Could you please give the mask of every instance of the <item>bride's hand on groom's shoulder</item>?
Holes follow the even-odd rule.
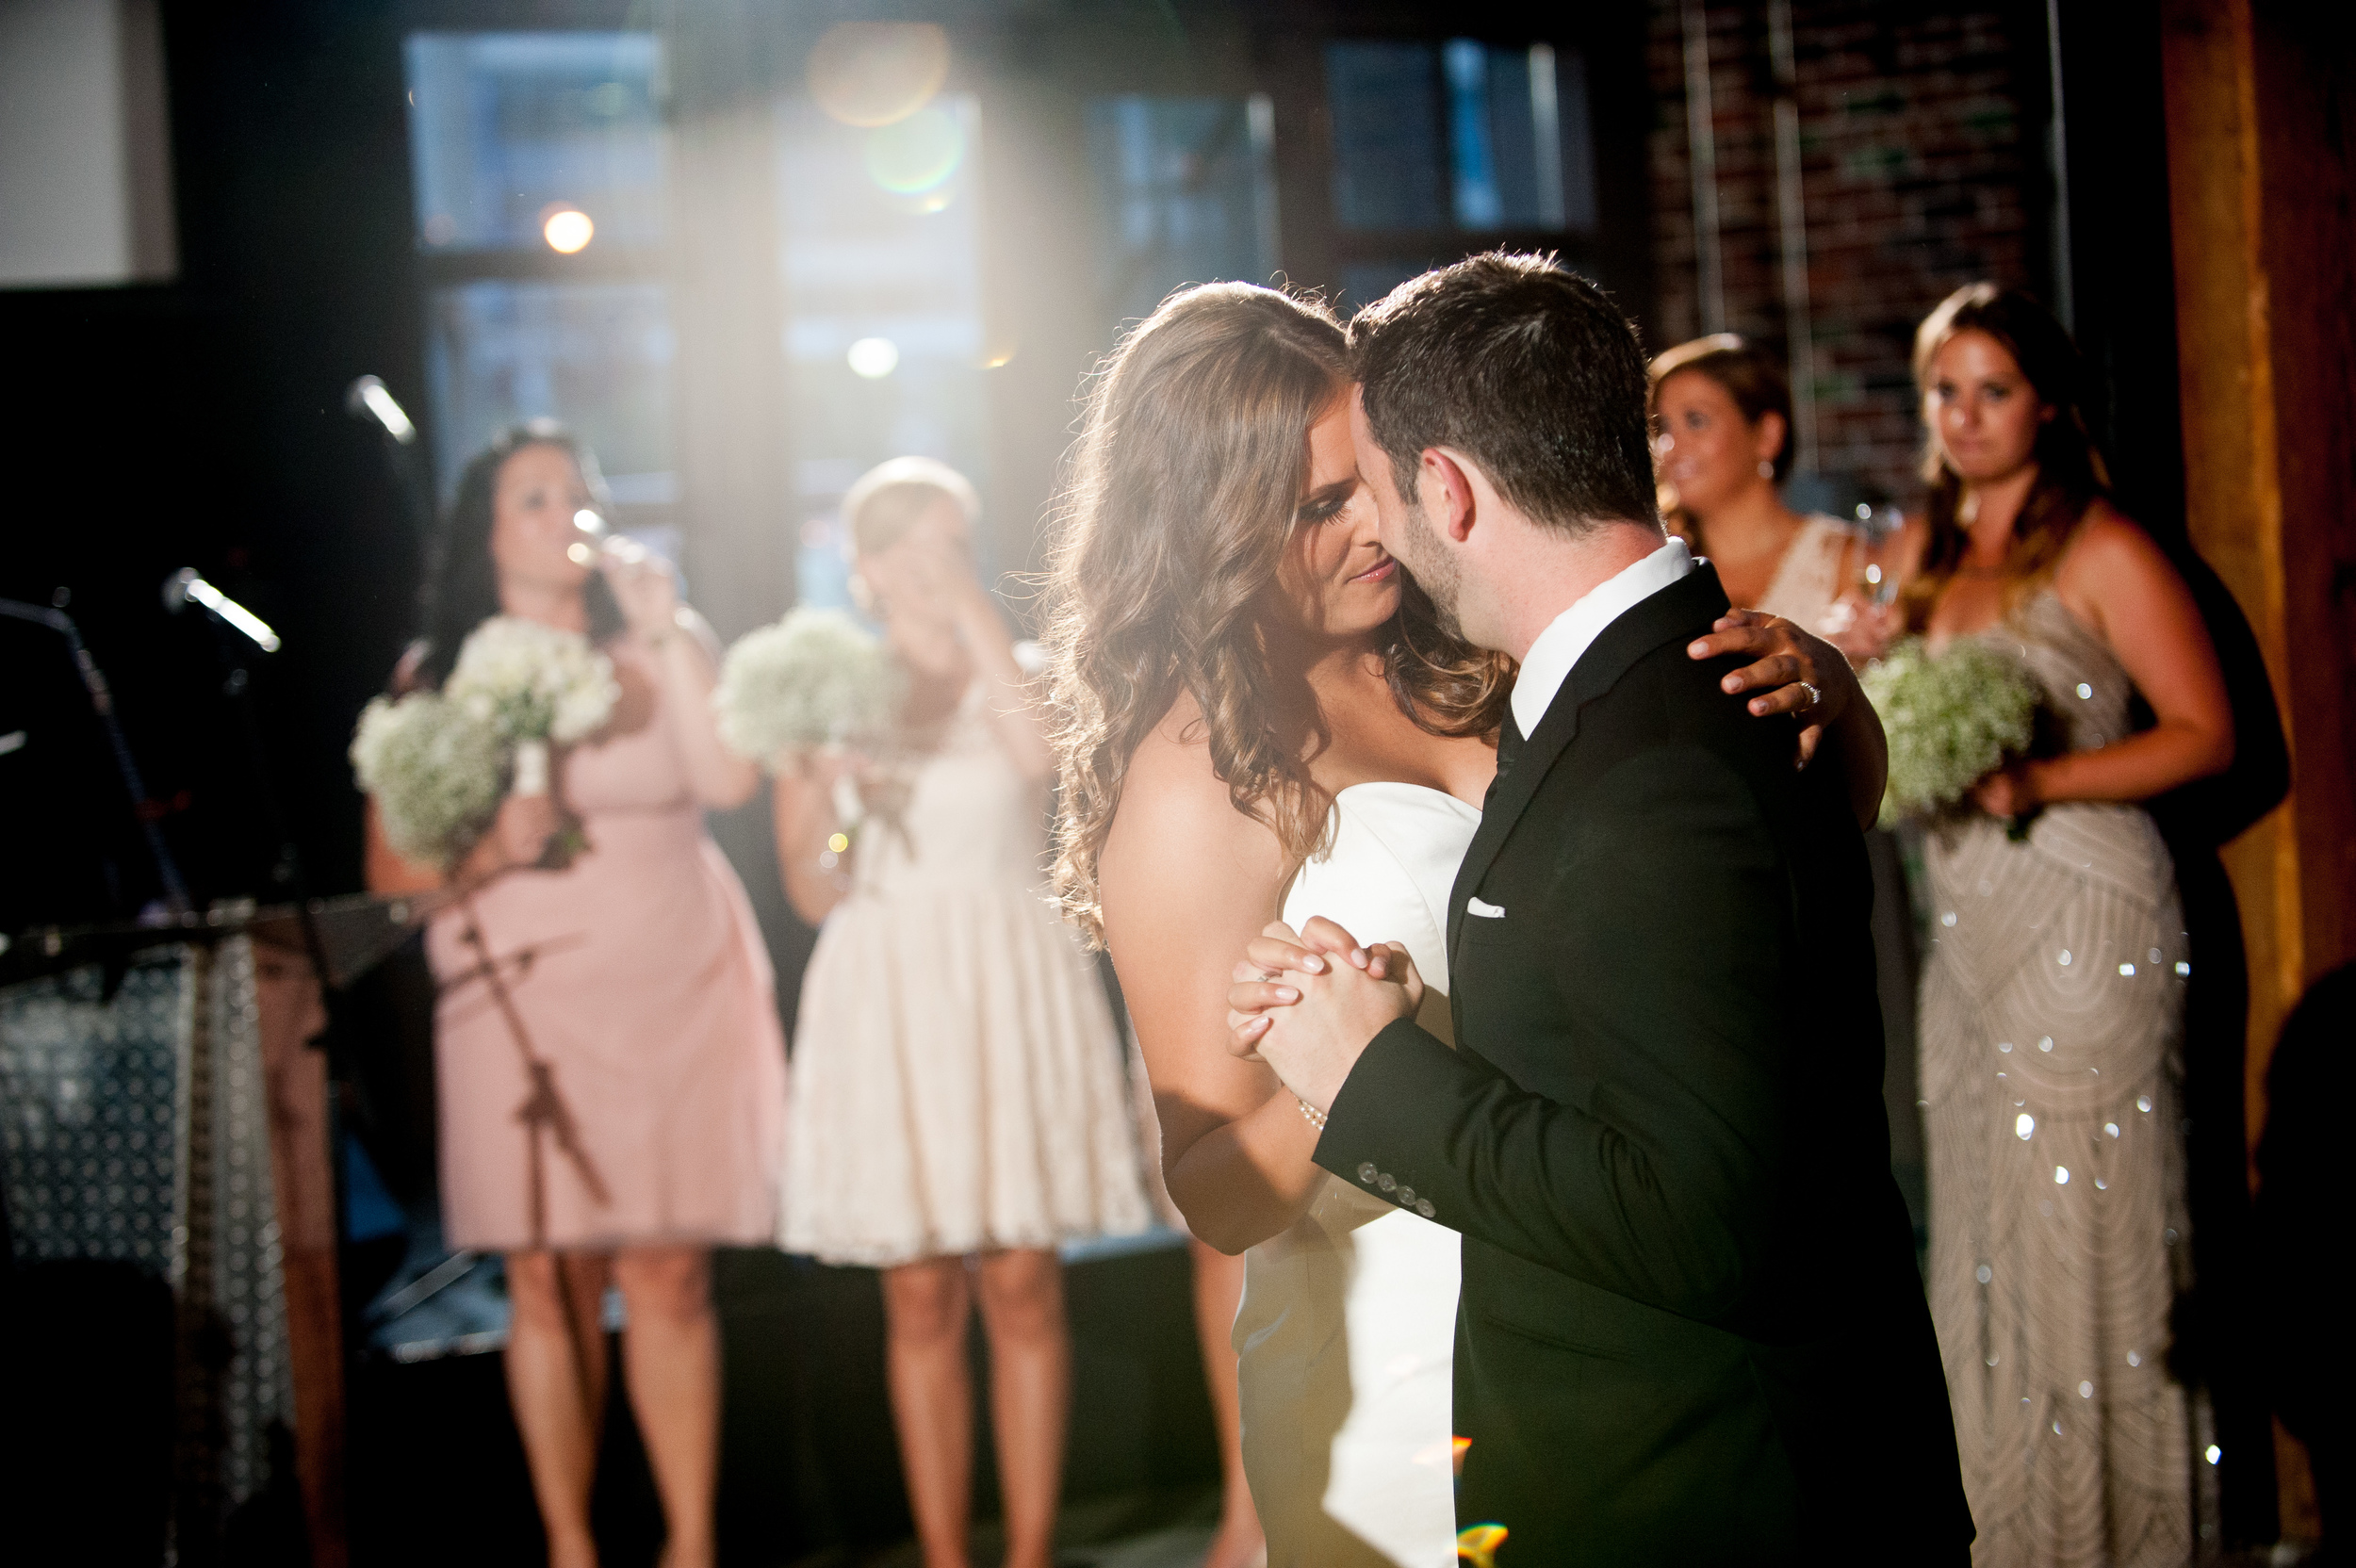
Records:
[[[1230,994],[1231,1048],[1238,1056],[1269,1064],[1288,1089],[1322,1113],[1327,1108],[1367,1043],[1393,1021],[1415,1016],[1422,1002],[1423,983],[1405,949],[1398,943],[1362,943],[1336,923],[1319,917],[1297,933],[1281,923],[1272,923],[1250,944],[1234,972]]]
[[[1752,610],[1733,609],[1715,622],[1711,632],[1689,645],[1689,656],[1699,661],[1732,655],[1749,656],[1754,662],[1724,678],[1721,687],[1730,694],[1757,692],[1746,706],[1755,717],[1792,712],[1805,724],[1799,739],[1800,765],[1808,765],[1828,727],[1836,724],[1861,692],[1847,660],[1831,645],[1785,618]]]

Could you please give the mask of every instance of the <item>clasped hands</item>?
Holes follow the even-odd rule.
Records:
[[[1398,943],[1363,943],[1335,923],[1316,916],[1298,933],[1281,922],[1271,923],[1247,946],[1245,957],[1235,968],[1229,995],[1231,1049],[1238,1057],[1268,1064],[1287,1089],[1320,1114],[1329,1111],[1344,1082],[1373,1037],[1396,1020],[1416,1016],[1425,987],[1405,949]]]

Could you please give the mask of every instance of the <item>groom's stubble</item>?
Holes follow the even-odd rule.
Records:
[[[1443,545],[1419,498],[1400,494],[1396,514],[1400,520],[1399,528],[1384,531],[1383,546],[1401,563],[1432,602],[1439,628],[1453,639],[1465,640],[1460,612],[1463,582],[1461,564]]]

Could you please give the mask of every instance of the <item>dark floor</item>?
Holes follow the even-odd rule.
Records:
[[[909,1564],[908,1522],[883,1380],[881,1302],[875,1275],[760,1251],[723,1253],[714,1273],[723,1327],[726,1382],[719,1521],[723,1562],[731,1565]],[[1121,1568],[1161,1568],[1196,1560],[1215,1515],[1219,1466],[1192,1322],[1186,1250],[1164,1245],[1075,1260],[1066,1273],[1074,1347],[1074,1392],[1064,1536],[1078,1561]],[[356,1368],[352,1383],[350,1510],[354,1564],[530,1564],[541,1552],[540,1531],[505,1394],[490,1325],[477,1322],[466,1340],[478,1353],[426,1355],[411,1341],[406,1362],[379,1348]],[[615,1568],[652,1563],[660,1541],[660,1511],[617,1380],[594,1510],[606,1562]],[[995,1482],[985,1435],[975,1482],[978,1561],[991,1561]]]

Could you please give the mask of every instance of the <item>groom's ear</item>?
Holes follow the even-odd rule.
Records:
[[[1474,487],[1464,466],[1445,448],[1427,448],[1420,453],[1420,477],[1424,510],[1434,525],[1452,542],[1462,544],[1469,537],[1478,511]]]

